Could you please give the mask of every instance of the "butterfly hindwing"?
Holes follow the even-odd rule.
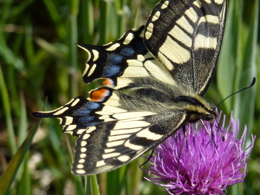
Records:
[[[227,3],[225,0],[218,1],[194,0],[173,1],[167,0],[163,0],[156,5],[150,16],[146,25],[144,40],[145,44],[148,49],[171,73],[177,84],[192,90],[197,94],[204,95],[211,79],[216,66],[216,62],[219,52],[223,35],[224,26]]]
[[[136,30],[131,30],[125,33],[120,39],[116,41],[102,46],[86,45],[78,45],[88,53],[88,59],[86,64],[86,68],[83,75],[83,80],[87,83],[91,82],[97,79],[106,78],[103,84],[113,88],[120,89],[131,85],[135,86],[139,85],[143,85],[144,82],[149,83],[156,79],[168,84],[173,85],[175,84],[174,80],[169,72],[161,63],[154,59],[152,55],[148,51],[145,46],[143,42],[143,34],[144,26],[143,26]]]

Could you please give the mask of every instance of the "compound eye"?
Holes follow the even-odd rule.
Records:
[[[204,120],[209,121],[213,119],[213,116],[211,115],[205,115]]]

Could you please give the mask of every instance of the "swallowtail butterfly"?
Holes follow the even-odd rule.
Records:
[[[81,96],[73,99],[63,106],[55,110],[47,112],[35,112],[34,116],[43,118],[47,117],[59,119],[64,132],[78,137],[75,149],[75,157],[72,170],[74,174],[83,175],[96,174],[113,170],[135,159],[160,143],[186,124],[200,120],[213,120],[216,114],[202,97],[207,90],[215,69],[217,60],[220,50],[223,35],[227,5],[227,0],[161,0],[153,10],[145,26],[126,32],[119,40],[102,46],[78,45],[88,53],[89,57],[83,77],[84,82],[89,83],[97,79],[102,79],[102,86],[90,92],[90,97],[86,98]]]

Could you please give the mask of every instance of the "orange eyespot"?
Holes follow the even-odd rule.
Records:
[[[104,88],[102,88],[91,92],[90,96],[90,100],[92,101],[99,102],[104,100],[109,94],[109,90]]]
[[[110,87],[114,87],[114,83],[112,79],[107,78],[103,78],[105,79],[102,83],[102,84]]]

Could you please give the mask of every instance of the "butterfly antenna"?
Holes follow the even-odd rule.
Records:
[[[255,82],[256,82],[256,78],[254,77],[251,84],[250,85],[239,90],[231,94],[224,99],[219,103],[217,104],[213,110],[214,110],[227,99],[232,96],[247,89],[252,88],[250,87],[254,86]]]

